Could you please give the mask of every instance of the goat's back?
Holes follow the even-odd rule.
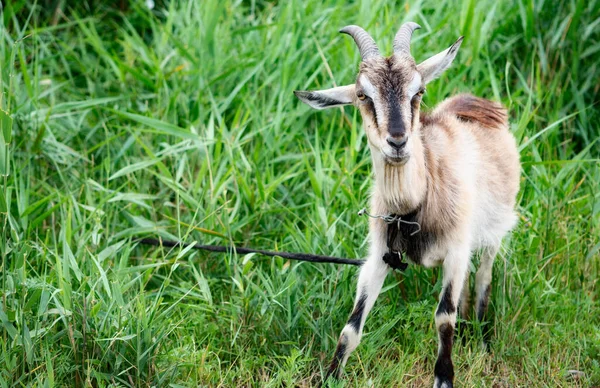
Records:
[[[458,206],[457,217],[461,218],[461,213],[468,219],[473,235],[475,247],[494,245],[499,244],[501,238],[513,227],[517,220],[514,210],[517,193],[519,189],[520,171],[519,155],[514,137],[509,130],[506,110],[498,103],[470,95],[463,94],[444,100],[431,114],[422,116],[423,132],[423,139],[428,152],[434,155],[447,155],[445,159],[429,157],[431,163],[439,164],[438,168],[445,170],[445,175],[454,179],[462,189],[454,202]]]

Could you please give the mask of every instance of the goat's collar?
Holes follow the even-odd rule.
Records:
[[[373,215],[367,212],[366,208],[361,209],[358,213],[359,216],[366,215],[371,218],[379,219],[383,220],[387,225],[391,224],[396,223],[399,227],[401,223],[406,224],[412,225],[417,227],[416,231],[411,232],[411,236],[415,234],[420,232],[421,228],[419,223],[415,221],[417,215],[420,210],[420,206],[419,206],[410,212],[405,214],[398,214],[392,213],[385,215]]]

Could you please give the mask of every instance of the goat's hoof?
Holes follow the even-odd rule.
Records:
[[[433,387],[436,388],[453,388],[453,385],[452,380],[444,379],[445,378],[436,377],[434,383]]]
[[[333,381],[339,380],[339,376],[334,372],[333,372],[330,370],[325,376],[320,385],[319,386],[320,388],[324,388],[328,387],[328,381],[330,381],[335,380]]]

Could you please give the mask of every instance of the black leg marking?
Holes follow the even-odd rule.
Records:
[[[441,387],[445,383],[447,387],[452,387],[452,384],[454,376],[453,364],[451,358],[454,333],[454,327],[448,323],[444,323],[438,329],[440,344],[440,349],[434,370],[436,379],[438,379]]]
[[[340,376],[340,365],[343,361],[346,352],[347,344],[347,339],[344,334],[338,342],[334,356],[333,360],[332,360],[327,373],[323,382],[325,383],[330,376],[338,380]]]
[[[358,333],[359,331],[362,318],[367,298],[367,292],[363,291],[347,323]]]
[[[454,314],[457,310],[452,301],[452,283],[449,283],[446,287],[443,295],[439,303],[438,308],[435,315],[440,315],[445,313],[448,314]]]

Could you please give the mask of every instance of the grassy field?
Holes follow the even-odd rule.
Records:
[[[0,22],[0,188],[0,386],[222,386],[310,386],[318,384],[353,304],[356,268],[300,263],[251,255],[239,256],[140,246],[133,239],[142,236],[359,258],[365,255],[366,220],[356,213],[369,202],[370,156],[357,112],[350,108],[315,113],[294,98],[292,90],[323,88],[352,82],[360,59],[353,41],[336,31],[345,24],[362,24],[388,53],[399,24],[410,19],[424,26],[413,37],[412,51],[418,61],[446,48],[461,34],[466,37],[452,68],[429,86],[423,102],[428,109],[453,93],[467,92],[502,102],[509,108],[513,130],[519,142],[523,168],[518,210],[522,219],[495,265],[492,294],[493,336],[489,352],[480,349],[481,332],[476,325],[464,345],[454,347],[457,387],[587,387],[600,385],[600,0],[555,1],[429,0],[411,2],[310,0],[281,2],[215,0],[158,2],[152,11],[141,1],[121,2],[120,8],[84,3],[70,9],[65,1],[45,1],[35,5],[22,1],[8,2]],[[340,387],[431,386],[437,343],[433,315],[440,289],[439,269],[412,268],[390,276],[366,325],[364,341],[350,359]],[[569,369],[585,373],[574,379],[566,376]]]

